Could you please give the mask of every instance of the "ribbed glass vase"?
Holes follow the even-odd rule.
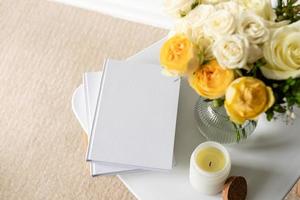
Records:
[[[206,101],[202,98],[199,98],[195,106],[194,112],[198,128],[201,134],[205,137],[210,141],[215,141],[223,144],[236,143],[240,142],[240,141],[244,140],[253,133],[257,125],[257,121],[247,121],[242,125],[236,125],[230,121],[225,109],[224,106],[216,107],[213,106],[212,102]]]

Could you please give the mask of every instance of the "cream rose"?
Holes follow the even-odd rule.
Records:
[[[262,17],[267,20],[272,21],[273,21],[276,19],[276,15],[272,7],[271,1],[269,0],[235,0],[239,3],[248,9],[252,10],[253,11],[258,15]]]
[[[192,5],[198,4],[202,1],[200,0],[164,0],[163,4],[164,8],[164,11],[169,15],[173,17],[179,18],[186,15],[192,9]]]
[[[195,40],[194,36],[199,33],[200,33],[202,37],[202,26],[204,22],[211,14],[215,12],[215,10],[214,6],[210,5],[205,5],[201,4],[187,14],[185,17],[178,20],[174,27],[173,32],[186,34],[190,39]],[[197,33],[192,33],[195,32]]]
[[[216,5],[215,6],[216,9],[219,10],[226,10],[228,11],[237,18],[238,18],[241,13],[245,10],[245,8],[236,2],[232,1],[227,1],[229,2],[223,2]]]
[[[201,3],[208,4],[218,4],[219,3],[229,1],[227,0],[202,0]]]
[[[204,29],[205,34],[209,35],[216,39],[221,37],[225,35],[229,35],[234,33],[236,29],[236,22],[235,18],[229,11],[225,10],[218,10],[220,11],[214,13],[210,16],[208,18],[204,23],[203,29]]]
[[[238,68],[238,69],[243,68],[247,68],[247,61],[249,53],[249,43],[247,39],[243,36],[235,34],[234,35],[226,36],[216,41],[213,47],[213,53],[217,60],[220,65],[225,68],[233,69]]]
[[[297,78],[295,77],[300,77],[300,21],[294,23],[287,26],[276,29],[273,33],[269,41],[264,44],[263,50],[264,56],[267,62],[267,64],[263,67],[260,68],[265,77],[271,79],[282,80],[287,79],[290,77]]]
[[[195,43],[198,47],[200,51],[203,55],[203,59],[207,61],[210,60],[214,59],[214,54],[213,56],[212,48],[214,41],[211,37],[209,37],[204,34],[198,33],[195,31],[192,33],[195,34],[194,38],[196,39],[195,42]]]
[[[186,35],[192,42],[198,46],[200,51],[203,55],[203,59],[208,60],[209,60],[213,59],[213,55],[211,50],[213,41],[213,39],[205,34],[204,33],[203,28],[203,24],[206,19],[213,13],[215,12],[215,10],[214,6],[210,5],[201,4],[194,9],[185,17],[179,20],[176,24],[173,30],[171,31],[172,35],[175,34],[182,33]]]
[[[181,24],[177,24],[176,28],[173,30],[169,32],[169,38],[177,34],[183,34],[187,36],[194,44],[198,46],[199,53],[202,54],[203,58],[203,60],[212,60],[214,57],[212,51],[212,47],[214,40],[210,37],[204,34],[202,26],[196,26],[196,27],[188,25],[187,23],[183,23]]]
[[[245,13],[241,14],[240,19],[238,25],[238,30],[237,28],[238,33],[245,36],[251,44],[261,44],[265,42],[269,39],[270,32],[266,26],[264,19],[250,12],[243,12]]]
[[[263,58],[263,52],[261,47],[257,45],[255,45],[253,44],[249,46],[249,53],[247,61],[249,63],[253,63],[260,59],[261,58]]]
[[[203,24],[204,20],[206,20],[210,15],[216,11],[216,9],[211,5],[207,5],[201,4],[188,13],[188,14],[184,19],[189,23],[195,25],[193,26],[198,26]]]
[[[176,34],[184,34],[189,38],[191,39],[192,35],[192,24],[191,24],[186,20],[184,19],[186,18],[182,18],[182,19],[177,20],[174,26],[171,30],[169,34],[171,36],[175,35]]]

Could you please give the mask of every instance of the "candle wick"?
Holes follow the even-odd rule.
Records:
[[[209,165],[210,168],[212,164],[212,163],[210,160]]]

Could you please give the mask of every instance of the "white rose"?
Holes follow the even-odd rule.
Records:
[[[227,0],[202,0],[201,3],[206,4],[218,4],[219,3],[229,1]]]
[[[175,34],[184,34],[189,38],[191,39],[192,35],[192,24],[191,24],[183,18],[181,19],[176,21],[175,25],[174,26],[172,30],[171,28],[171,32]]]
[[[203,59],[207,61],[207,60],[211,60],[214,59],[213,53],[212,50],[212,46],[214,42],[213,38],[209,37],[210,36],[205,35],[202,29],[202,27],[198,27],[193,29],[192,36],[194,44],[196,44],[198,47],[203,56]]]
[[[248,12],[243,12],[245,13],[241,14],[240,19],[238,24],[238,28],[237,30],[239,34],[244,35],[248,39],[251,44],[261,44],[265,42],[269,39],[269,35],[270,35],[268,28],[266,26],[264,19],[263,19],[255,14]]]
[[[261,47],[257,45],[253,44],[250,44],[249,49],[249,53],[247,61],[249,63],[253,63],[260,59],[261,58],[263,58],[263,52]]]
[[[204,20],[206,20],[210,15],[216,11],[217,10],[213,7],[215,6],[209,5],[201,4],[189,12],[184,19],[186,21],[190,24],[194,26],[198,26],[203,24]]]
[[[216,12],[215,12],[211,15],[208,18],[204,23],[204,27],[203,27],[205,34],[209,35],[216,39],[225,35],[229,35],[234,33],[236,29],[236,21],[234,17],[229,11],[225,10],[220,10]]]
[[[276,29],[272,34],[270,40],[264,44],[263,51],[265,59],[266,59],[267,63],[264,67],[261,67],[261,70],[265,77],[271,79],[282,80],[287,79],[290,77],[295,78],[300,76],[300,21],[294,23],[287,26]]]
[[[205,49],[204,52],[204,58],[210,60],[212,55],[211,49],[212,41],[213,43],[212,38],[204,34],[203,28],[203,24],[206,19],[213,13],[215,12],[215,10],[214,6],[210,5],[201,4],[194,9],[185,17],[177,21],[174,28],[171,32],[175,34],[178,33],[182,33],[186,35],[192,42],[196,44],[201,48]]]
[[[218,3],[220,4],[215,5],[215,8],[218,10],[226,10],[228,11],[237,18],[239,17],[240,13],[242,13],[245,9],[245,8],[236,2],[232,1],[227,1],[229,2]]]
[[[222,38],[221,38],[217,41],[215,43],[213,47],[213,53],[217,60],[220,65],[225,68],[234,69],[238,68],[239,69],[243,68],[247,69],[247,63],[249,52],[249,43],[246,37],[239,35],[235,34],[233,35],[226,36]]]
[[[214,6],[205,4],[201,4],[191,11],[189,13],[186,17],[183,18],[184,21],[182,25],[181,25],[179,29],[186,34],[190,38],[192,42],[198,45],[199,49],[203,55],[203,59],[206,60],[210,60],[213,58],[212,49],[213,39],[205,34],[203,30],[203,25],[207,18],[215,12],[216,10]]]
[[[273,21],[276,19],[276,15],[272,7],[271,1],[269,0],[235,0],[239,3],[248,9],[249,9],[253,11],[258,15],[262,17],[266,20]]]
[[[267,26],[269,29],[273,29],[282,27],[287,25],[291,23],[290,22],[289,20],[286,20],[278,22],[272,21],[266,21]]]
[[[191,36],[192,32],[193,29],[197,29],[200,27],[202,27],[203,23],[211,14],[215,12],[215,10],[214,6],[210,5],[205,5],[201,4],[191,11],[183,18],[182,18],[176,22],[174,30],[178,33],[183,33],[189,35],[187,36]]]
[[[164,0],[163,4],[164,8],[164,11],[169,15],[173,17],[179,18],[186,15],[190,11],[192,10],[192,6],[195,5],[199,4],[201,0]]]

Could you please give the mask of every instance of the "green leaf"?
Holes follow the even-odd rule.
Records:
[[[220,107],[224,105],[224,99],[218,98],[220,99],[214,99],[212,103],[213,103],[213,105],[215,108]]]
[[[296,98],[292,96],[293,97],[287,97],[287,99],[288,107],[289,107],[293,106],[296,102]]]
[[[268,110],[266,113],[267,120],[270,121],[273,119],[274,115],[274,111],[272,110]]]
[[[285,93],[289,90],[290,86],[288,85],[284,85],[283,88],[283,92]]]
[[[296,99],[296,101],[299,106],[300,104],[300,94],[299,94],[295,97]]]
[[[286,109],[280,105],[279,104],[275,104],[273,107],[273,110],[277,112],[282,113],[286,112]]]
[[[279,86],[279,84],[277,83],[273,83],[272,86],[274,88],[278,88]]]
[[[204,99],[205,102],[211,102],[213,100],[208,99]]]
[[[291,86],[295,85],[296,84],[296,80],[290,77],[290,78],[286,80],[286,83]]]
[[[202,65],[204,62],[204,54],[201,52],[200,51],[197,55],[199,60],[199,64]]]
[[[240,69],[236,69],[235,72],[238,76],[243,76],[243,74],[241,70]]]
[[[238,125],[233,122],[231,123],[233,124],[236,134],[236,139],[237,143],[239,143],[241,138],[239,127],[239,125]]]

